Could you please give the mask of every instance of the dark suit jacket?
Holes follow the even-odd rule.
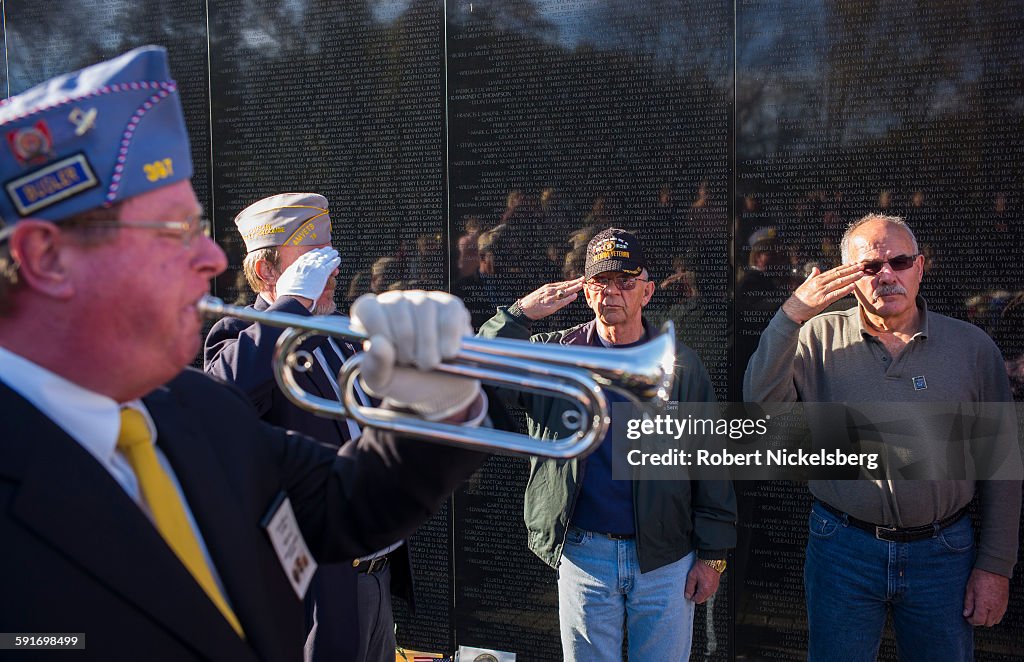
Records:
[[[272,368],[272,359],[275,346],[284,329],[225,316],[211,328],[204,346],[204,368],[206,372],[237,386],[248,395],[262,418],[269,423],[305,434],[336,449],[351,439],[346,421],[318,416],[292,403],[276,383]],[[358,604],[355,571],[347,561],[336,566],[325,566],[318,572],[309,596],[316,601],[315,617],[310,604],[308,619],[311,632],[307,645],[307,659],[313,660],[354,660],[358,649]],[[412,570],[406,544],[392,554],[392,592],[412,601]],[[296,380],[304,390],[327,399],[336,400],[336,395],[327,375],[317,361],[309,372],[296,373]],[[310,316],[309,311],[292,296],[279,297],[272,305],[257,295],[251,309]],[[317,336],[303,343],[302,349],[309,352],[319,349],[333,366],[337,355],[324,336]],[[337,341],[346,358],[358,351],[353,345]]]
[[[231,317],[225,317],[216,322],[208,334],[204,347],[204,371],[237,386],[246,393],[263,419],[275,425],[304,433],[336,448],[349,439],[348,425],[342,420],[319,417],[299,407],[287,399],[276,383],[272,370],[272,359],[276,341],[283,332],[283,328],[254,323]],[[330,382],[318,363],[314,363],[313,370],[296,374],[298,384],[311,393],[334,401],[336,397]],[[269,305],[262,297],[257,297],[251,309],[310,316],[309,311],[293,297],[286,296]],[[319,347],[329,359],[336,355],[324,336],[316,336],[302,345],[302,349],[311,352]],[[340,342],[343,352],[354,353],[356,348]]]
[[[361,556],[411,534],[482,461],[485,455],[369,431],[339,453],[317,442],[261,422],[245,395],[193,370],[187,370],[143,399],[158,429],[158,444],[173,467],[233,607],[248,637],[244,642],[233,631],[136,504],[90,454],[29,403],[0,382],[0,542],[0,632],[83,632],[87,650],[74,653],[75,659],[171,661],[192,660],[301,660],[305,628],[302,602],[296,597],[260,522],[280,492],[288,494],[305,539],[321,563]]]

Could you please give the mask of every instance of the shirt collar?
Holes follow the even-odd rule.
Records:
[[[917,295],[915,301],[916,305],[920,312],[920,330],[912,336],[912,339],[920,338],[927,338],[929,334],[929,321],[927,305],[925,300],[921,295]],[[859,332],[859,337],[868,337],[874,335],[865,327],[862,308],[859,304],[851,310],[856,319],[856,324],[851,328]],[[855,341],[855,338],[850,339]]]

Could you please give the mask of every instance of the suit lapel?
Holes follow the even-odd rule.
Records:
[[[0,383],[0,400],[10,403],[15,415],[7,417],[6,450],[18,458],[20,486],[12,507],[12,515],[115,594],[142,611],[203,657],[246,660],[254,658],[252,650],[237,636],[164,541],[151,522],[95,458],[34,407]]]
[[[312,368],[307,373],[296,373],[296,380],[301,387],[313,394],[329,400],[336,400],[337,396],[333,387],[318,361],[314,358]],[[341,367],[341,359],[329,344],[324,337],[315,337],[302,344],[302,348],[312,355],[313,349],[320,348],[326,360],[334,373],[335,379]],[[331,419],[342,443],[350,439],[347,425],[339,419]],[[270,306],[261,296],[257,296],[253,306],[257,311],[266,311]],[[333,444],[333,440],[323,440]]]
[[[272,582],[252,580],[282,571],[275,557],[267,563],[267,556],[273,557],[268,541],[257,521],[249,521],[244,513],[251,512],[251,504],[241,502],[245,497],[230,482],[232,467],[217,453],[217,441],[196,424],[196,417],[182,415],[182,409],[167,388],[152,393],[143,399],[157,426],[159,446],[173,466],[229,599],[254,649],[265,655],[269,651],[295,650],[295,642],[287,641],[288,630],[274,622],[273,615],[280,606],[281,594],[272,592]]]

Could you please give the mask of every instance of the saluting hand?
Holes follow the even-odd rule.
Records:
[[[535,321],[551,315],[576,300],[580,291],[584,286],[585,277],[582,276],[571,280],[549,283],[542,286],[519,300],[520,307],[528,318]]]
[[[783,311],[792,321],[802,324],[824,310],[830,305],[853,291],[856,283],[863,275],[863,264],[853,263],[838,266],[822,273],[816,266],[808,277],[782,306]]]
[[[337,250],[329,246],[308,251],[299,257],[278,277],[274,291],[278,297],[289,295],[298,298],[307,308],[321,296],[331,276],[339,266],[341,260]]]

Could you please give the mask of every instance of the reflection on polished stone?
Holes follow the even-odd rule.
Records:
[[[1024,151],[1023,8],[1008,2],[857,3],[832,0],[665,2],[553,0],[290,0],[132,0],[4,0],[6,65],[0,73],[13,95],[52,75],[152,42],[167,45],[191,134],[196,173],[193,182],[233,266],[215,285],[223,299],[252,298],[239,278],[242,246],[231,220],[240,209],[267,194],[315,190],[330,199],[334,243],[341,253],[340,310],[362,292],[412,287],[451,289],[465,298],[476,325],[542,284],[578,275],[588,238],[610,224],[636,231],[649,249],[656,291],[647,312],[653,322],[670,319],[707,366],[721,400],[740,400],[743,370],[770,318],[811,269],[835,266],[844,225],[870,211],[903,215],[915,231],[926,264],[922,290],[931,310],[970,321],[992,334],[1005,356],[1017,399],[1024,399],[1024,279],[1018,256],[1024,241]],[[526,471],[523,461],[496,457],[412,540],[419,597],[414,617],[397,601],[399,642],[418,648],[453,650],[458,643],[515,652],[519,661],[560,659],[554,574],[527,550],[521,510]],[[809,496],[800,484],[743,482],[740,492],[740,540],[710,619],[698,608],[693,660],[801,660],[806,653],[802,574]],[[1024,580],[1018,572],[1005,625],[976,633],[978,660],[1011,660],[1024,646]],[[578,301],[535,326],[535,331],[563,328],[591,317]],[[896,660],[893,639],[885,637],[880,660]]]

